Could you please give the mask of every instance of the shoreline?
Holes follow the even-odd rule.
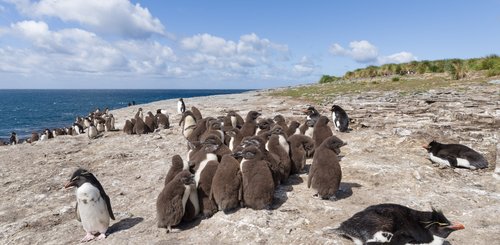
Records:
[[[168,91],[177,91],[190,92],[197,91],[195,92],[204,91],[239,91],[234,93],[228,93],[216,94],[219,95],[223,95],[236,94],[254,91],[260,91],[255,89],[162,89]],[[153,89],[7,89],[10,90],[22,90],[29,91],[33,90],[38,91],[38,90],[43,91],[79,91],[83,90],[90,91],[96,90],[123,91],[144,91],[157,90]],[[7,129],[1,131],[9,131],[9,135],[0,135],[0,143],[4,142],[8,143],[10,138],[10,132],[14,132],[18,133],[19,142],[23,142],[31,137],[31,132],[25,134],[19,135],[19,130],[16,131],[15,128],[7,130]],[[60,123],[60,125],[65,124],[59,127],[58,126],[54,127],[53,125],[48,127],[46,126],[34,126],[34,128],[37,128],[30,131],[41,133],[47,128],[51,130],[55,128],[61,128],[68,127],[72,126],[74,120],[68,124]],[[158,102],[165,100],[171,100],[169,99],[162,99],[148,102],[140,104],[136,104],[136,106],[146,104]],[[213,96],[211,95],[204,95],[200,96],[196,95],[195,96],[185,97],[182,98],[194,98],[198,97]],[[126,105],[124,107],[116,108],[109,111],[111,111],[131,107]],[[74,115],[73,119],[79,116],[83,117],[87,115],[90,111],[85,115]],[[179,98],[170,98],[176,100]],[[98,107],[102,110],[105,108]]]

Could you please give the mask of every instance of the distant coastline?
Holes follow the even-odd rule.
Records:
[[[177,98],[190,98],[204,96],[227,94],[235,94],[254,90],[252,89],[136,89],[0,89],[0,103],[2,106],[0,110],[2,117],[0,117],[0,140],[4,141],[8,141],[11,132],[16,132],[20,140],[28,138],[33,131],[41,133],[46,127],[50,129],[71,126],[77,116],[86,116],[89,112],[99,108],[103,111],[106,107],[112,110],[127,107],[129,103],[135,102],[136,105]]]

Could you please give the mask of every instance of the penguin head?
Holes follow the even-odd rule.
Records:
[[[208,153],[212,153],[216,151],[222,143],[222,140],[217,136],[212,134],[208,136],[207,137],[202,143],[205,152]]]
[[[283,135],[284,133],[284,132],[283,128],[279,125],[275,125],[272,129],[271,132],[272,134],[279,135]]]
[[[342,140],[335,136],[331,136],[325,140],[327,142],[325,143],[327,148],[332,150],[337,154],[341,153],[340,152],[340,148],[343,146],[347,145],[348,144],[342,141]]]
[[[319,118],[317,122],[319,125],[324,125],[328,124],[329,120],[328,117],[324,116],[323,116],[319,117]]]
[[[235,136],[239,133],[239,129],[235,128],[233,128],[231,129],[227,131],[226,130],[226,134],[230,136],[231,137],[237,137]]]
[[[94,175],[85,169],[79,168],[74,172],[70,178],[70,180],[65,184],[65,188],[69,188],[75,186],[75,187],[79,187],[85,183],[89,182],[90,183],[94,185],[97,185],[94,183],[98,183],[98,182]]]
[[[281,122],[285,122],[285,118],[281,115],[276,115],[273,119],[276,123]]]
[[[319,112],[312,106],[310,106],[306,109],[302,111],[307,115],[319,114]]]
[[[242,150],[241,155],[245,160],[259,160],[262,158],[262,154],[260,150],[255,146],[250,146],[245,148]]]
[[[161,109],[157,109],[156,114],[157,112],[157,116],[159,114],[163,114],[161,112]]]
[[[175,178],[177,178],[182,184],[187,185],[191,185],[195,184],[195,182],[194,175],[190,172],[187,170],[182,170],[184,171],[179,172]]]
[[[428,151],[429,152],[430,152],[434,149],[438,148],[441,144],[434,140],[432,141],[427,145],[423,145],[422,147]]]
[[[300,123],[296,121],[292,121],[291,123],[290,121],[290,127],[299,127],[300,125]]]
[[[438,210],[433,209],[432,212],[431,220],[425,221],[421,221],[421,223],[425,225],[424,227],[430,231],[433,235],[438,236],[443,238],[447,238],[451,233],[452,232],[458,230],[465,229],[464,225],[459,223],[451,223],[444,215],[441,211],[436,211]]]
[[[331,109],[329,110],[333,112],[335,111],[338,111],[342,110],[340,106],[336,105],[332,105]]]
[[[271,128],[271,124],[275,122],[272,122],[272,123],[267,119],[263,119],[261,120],[257,123],[257,127],[261,130],[267,130]]]
[[[262,114],[256,111],[250,111],[249,113],[248,111],[247,118],[247,119],[251,120],[255,120],[256,119],[260,116],[262,115]]]

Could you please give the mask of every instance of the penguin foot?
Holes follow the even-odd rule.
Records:
[[[93,234],[89,233],[87,233],[85,237],[80,240],[80,242],[87,242],[94,239],[95,237]]]
[[[96,239],[97,240],[101,240],[106,238],[106,237],[105,233],[101,233]]]

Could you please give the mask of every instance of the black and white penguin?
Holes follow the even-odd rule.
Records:
[[[273,200],[275,186],[273,180],[268,164],[263,158],[261,151],[255,146],[250,146],[245,148],[242,152],[238,152],[237,154],[243,157],[240,166],[242,177],[243,199],[244,206],[250,208],[257,210],[270,208]]]
[[[18,144],[19,140],[16,132],[12,132],[10,138],[9,137],[9,142],[11,145],[15,145]]]
[[[92,122],[91,122],[88,128],[87,129],[87,135],[89,139],[95,139],[98,135],[98,131],[97,129]]]
[[[467,168],[472,170],[486,168],[488,167],[488,163],[486,159],[481,154],[470,148],[464,145],[458,144],[443,144],[433,141],[426,145],[423,146],[429,153],[430,160],[441,165],[449,166],[454,167],[460,167]]]
[[[180,98],[177,103],[177,110],[178,114],[181,114],[185,112],[186,110],[185,104],[183,100],[183,98]]]
[[[162,110],[158,108],[156,116],[156,121],[159,129],[168,129],[170,126],[169,117],[166,113],[162,113]]]
[[[315,143],[315,148],[319,147],[324,140],[329,137],[333,135],[333,133],[331,129],[328,125],[329,120],[328,117],[324,116],[320,116],[317,122],[315,123],[314,128],[312,140],[313,139]]]
[[[77,187],[76,192],[77,203],[76,209],[77,219],[81,222],[83,227],[86,232],[86,236],[81,240],[82,242],[89,241],[95,238],[95,235],[100,234],[97,238],[98,240],[106,238],[106,232],[109,226],[110,218],[114,220],[115,218],[111,206],[110,198],[108,196],[105,192],[102,186],[93,174],[84,169],[79,168],[73,173],[69,181],[65,184],[65,188],[73,187]]]
[[[175,176],[173,180],[166,184],[160,194],[158,195],[156,203],[158,228],[166,228],[169,233],[172,227],[178,225],[182,220],[186,210],[186,205],[188,201],[190,194],[195,187],[194,176],[187,170],[183,170]]]
[[[342,176],[341,167],[339,163],[338,155],[340,152],[340,148],[345,143],[335,136],[331,136],[324,141],[315,151],[312,164],[311,165],[308,176],[308,188],[312,188],[318,192],[314,195],[324,199],[334,200],[336,192],[338,191]]]
[[[46,139],[53,139],[54,137],[54,136],[51,130],[47,128],[44,130],[44,134],[46,137]]]
[[[308,153],[314,150],[314,141],[308,136],[303,135],[299,134],[295,134],[287,138],[290,146],[290,156],[292,164],[290,174],[298,174],[303,171],[305,166]]]
[[[429,212],[425,211],[419,211],[403,206],[396,204],[379,204],[368,207],[364,210],[357,213],[347,220],[341,223],[339,227],[333,230],[333,232],[350,239],[356,244],[392,244],[396,245],[415,244],[424,244],[441,245],[452,232],[466,228],[461,223],[452,223],[439,211],[433,210]]]
[[[312,106],[310,106],[306,109],[302,111],[307,115],[306,120],[312,120],[316,122],[319,117],[321,116],[319,112]]]
[[[334,125],[336,131],[344,132],[348,132],[349,120],[347,113],[339,106],[337,105],[333,105],[330,111],[332,112],[332,121]]]
[[[75,135],[79,135],[84,133],[84,128],[82,124],[77,122],[76,122],[74,123],[73,124],[73,132]]]
[[[257,127],[257,124],[256,119],[262,114],[256,111],[249,111],[245,119],[245,121],[240,131],[241,134],[243,138],[248,136],[252,136],[255,135]]]
[[[241,174],[239,166],[239,162],[233,156],[228,154],[223,156],[221,161],[213,177],[212,182],[211,193],[210,197],[214,199],[217,205],[219,211],[223,211],[226,213],[234,209],[239,207],[242,199],[242,183]]]

